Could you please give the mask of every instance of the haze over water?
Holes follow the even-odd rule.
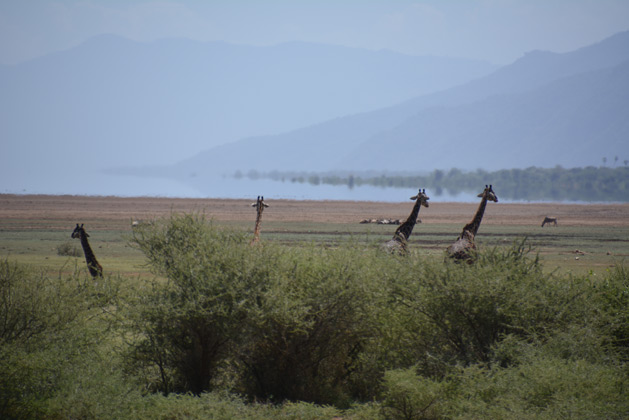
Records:
[[[43,183],[34,183],[20,190],[6,189],[0,193],[21,194],[84,195],[131,197],[209,198],[252,199],[262,194],[267,199],[361,201],[404,202],[417,192],[414,188],[377,187],[366,185],[350,187],[343,185],[328,185],[324,184],[314,185],[306,182],[276,181],[269,179],[250,179],[246,177],[217,176],[206,184],[198,188],[172,179],[98,174],[89,174],[81,177],[71,177],[62,190]],[[478,202],[477,193],[469,193],[465,192],[454,195],[445,191],[439,195],[427,188],[427,193],[433,201],[452,202]],[[500,200],[504,202],[515,202],[511,200]]]

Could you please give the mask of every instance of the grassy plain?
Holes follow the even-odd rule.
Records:
[[[7,258],[55,273],[65,274],[85,267],[79,242],[69,237],[76,223],[84,223],[94,252],[106,271],[127,276],[144,276],[149,274],[142,253],[129,245],[133,221],[147,222],[168,216],[172,213],[200,213],[222,226],[252,232],[255,219],[255,211],[247,200],[150,198],[144,197],[132,198],[82,196],[0,195],[0,257]],[[581,274],[591,272],[597,274],[616,264],[625,263],[629,256],[629,204],[489,203],[477,239],[479,247],[507,246],[524,238],[542,258],[546,270]],[[411,210],[412,202],[389,203],[372,202],[267,200],[270,205],[263,214],[261,239],[292,246],[308,243],[318,243],[336,247],[347,241],[376,246],[390,238],[396,229],[396,225],[360,224],[362,219],[383,218],[404,219]],[[474,203],[435,203],[419,212],[421,222],[416,225],[409,246],[411,253],[438,259],[443,258],[445,248],[455,240],[464,224],[470,221],[478,206]],[[558,226],[540,227],[545,215],[558,217]],[[73,249],[78,256],[59,255],[58,250],[63,247]]]
[[[385,218],[405,219],[414,203],[271,201],[263,216],[261,241],[280,246],[250,247],[247,243],[254,227],[255,213],[249,200],[238,200],[0,195],[0,266],[6,300],[3,316],[10,321],[26,319],[34,338],[21,339],[21,322],[8,322],[0,348],[0,378],[0,418],[101,418],[168,419],[178,418],[249,419],[284,418],[290,419],[549,418],[626,418],[627,407],[627,257],[629,253],[629,205],[489,204],[476,241],[481,248],[506,247],[524,239],[541,256],[543,270],[576,276],[541,273],[526,253],[488,253],[475,265],[443,264],[444,251],[474,214],[478,203],[433,203],[421,213],[409,244],[410,258],[388,256],[374,251],[395,232],[396,225],[360,224],[363,219]],[[142,253],[132,246],[133,222],[147,223],[181,213],[203,215],[231,231],[210,228],[197,217],[174,217],[145,238],[134,242],[153,258],[152,263],[172,280],[167,286],[142,281],[153,277]],[[76,223],[85,224],[93,251],[106,271],[103,281],[90,281],[79,242],[69,237]],[[278,396],[294,402],[280,404],[251,404],[225,392],[230,388],[261,401]],[[545,215],[559,217],[558,227],[540,227]],[[222,367],[197,376],[209,358]],[[217,337],[225,344],[222,352],[210,353]],[[194,390],[203,391],[198,397],[175,393]],[[216,374],[217,386],[194,381],[211,379]],[[25,272],[12,261],[36,268]],[[153,392],[175,390],[169,397]],[[605,271],[620,263],[625,269]]]

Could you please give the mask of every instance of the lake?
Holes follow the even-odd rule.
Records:
[[[349,187],[345,185],[335,186],[323,184],[317,185],[288,181],[276,181],[269,179],[250,179],[246,177],[238,178],[227,176],[218,176],[201,180],[192,178],[189,182],[182,182],[168,178],[157,178],[123,175],[115,175],[87,172],[78,177],[73,174],[55,176],[55,183],[48,182],[46,177],[30,177],[26,179],[0,181],[0,192],[14,194],[90,195],[131,197],[143,196],[190,198],[214,198],[255,199],[259,194],[268,199],[371,201],[392,202],[404,202],[416,193],[418,189],[364,186]],[[439,196],[428,190],[427,194],[435,201],[474,202],[478,200],[475,193],[464,193],[455,195],[443,194]]]

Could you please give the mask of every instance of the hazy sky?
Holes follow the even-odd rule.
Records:
[[[0,0],[0,64],[11,64],[74,46],[97,34],[111,33],[139,41],[147,41],[170,37],[181,37],[203,41],[218,41],[255,45],[270,45],[287,41],[306,41],[375,49],[389,49],[413,55],[431,55],[485,59],[497,64],[508,64],[530,50],[541,49],[556,52],[566,52],[598,41],[615,33],[629,29],[629,0],[291,0]]]

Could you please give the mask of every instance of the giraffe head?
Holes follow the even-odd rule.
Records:
[[[479,193],[478,197],[486,197],[488,201],[498,202],[498,198],[494,192],[491,185],[487,186],[486,184],[484,191],[480,194]]]
[[[82,224],[79,226],[78,222],[74,230],[71,235],[71,238],[81,238],[82,235],[86,236],[84,237],[89,237],[89,236],[85,231]]]
[[[410,200],[418,200],[422,206],[426,207],[430,207],[429,206],[428,200],[431,199],[426,195],[425,190],[420,188],[418,194],[410,198]]]
[[[270,206],[264,202],[264,197],[262,196],[258,196],[256,202],[251,204],[251,206],[256,208],[256,210],[261,211],[263,208],[268,207]]]

